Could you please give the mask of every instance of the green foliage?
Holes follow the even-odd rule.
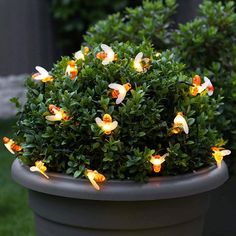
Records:
[[[123,16],[119,13],[110,16],[105,20],[100,21],[89,29],[84,37],[85,41],[90,45],[97,45],[97,43],[103,42],[107,44],[113,43],[115,41],[124,42],[129,41],[138,44],[142,43],[143,39],[150,40],[154,45],[156,49],[164,49],[170,47],[171,43],[171,37],[170,39],[172,22],[171,17],[175,14],[176,5],[174,0],[169,0],[164,2],[160,0],[151,2],[149,1],[144,1],[142,6],[134,8],[127,8],[126,12]]]
[[[53,82],[41,83],[28,78],[26,82],[27,90],[27,101],[19,115],[15,140],[23,147],[23,151],[18,153],[18,157],[25,163],[29,165],[34,165],[35,161],[40,159],[44,161],[49,170],[70,174],[76,177],[83,177],[86,169],[96,170],[102,173],[109,179],[133,179],[139,181],[145,181],[149,176],[153,176],[152,166],[150,159],[152,155],[169,153],[160,175],[174,175],[186,173],[208,165],[213,162],[210,148],[217,143],[221,136],[215,129],[214,122],[220,114],[221,104],[221,96],[210,97],[206,95],[192,96],[189,91],[192,80],[192,74],[187,74],[184,64],[180,63],[171,51],[163,52],[159,57],[149,43],[144,41],[141,45],[137,46],[130,43],[115,43],[110,46],[117,55],[117,60],[107,65],[102,65],[101,60],[96,58],[97,53],[102,50],[99,45],[91,49],[84,61],[80,60],[76,62],[79,69],[79,73],[75,80],[71,80],[65,73],[69,57],[63,57],[59,62],[55,64],[50,73],[54,78]],[[112,90],[107,86],[111,83],[121,84],[130,83],[132,87],[127,93],[122,103],[117,105],[112,97]],[[176,134],[170,134],[173,127],[173,120],[178,112],[183,112],[189,126],[190,131],[188,135],[183,132]],[[105,113],[110,114],[113,120],[118,122],[118,127],[109,134],[105,134],[95,121],[96,117],[102,118]],[[54,122],[46,120],[45,116],[50,114],[49,109],[50,104],[59,107],[69,115],[70,119]],[[150,58],[150,66],[146,72],[137,72],[133,65],[133,61],[138,52],[143,52],[145,58]]]
[[[215,93],[219,94],[224,97],[223,101],[225,104],[224,109],[220,118],[216,120],[218,128],[229,141],[230,148],[236,151],[236,138],[235,134],[236,120],[236,112],[235,108],[236,100],[236,31],[235,25],[236,25],[235,3],[231,1],[225,1],[225,5],[220,2],[216,3],[212,1],[205,1],[203,5],[200,6],[200,16],[193,21],[180,26],[178,31],[174,34],[174,40],[176,43],[176,52],[189,70],[196,70],[207,75],[213,76],[213,82],[217,88]]]
[[[216,121],[218,130],[223,133],[226,139],[229,140],[229,147],[236,152],[236,134],[235,130],[236,124],[236,112],[235,108],[236,100],[236,32],[235,27],[236,23],[235,4],[233,1],[204,1],[200,8],[199,16],[191,22],[179,25],[179,28],[175,30],[171,29],[171,17],[174,13],[176,8],[175,1],[167,1],[165,6],[162,1],[157,1],[151,2],[147,1],[143,3],[143,7],[137,7],[133,9],[128,9],[125,17],[119,13],[110,16],[105,20],[99,22],[94,26],[90,28],[84,38],[87,43],[93,45],[101,42],[110,43],[114,41],[129,41],[138,44],[144,40],[149,40],[154,46],[156,50],[162,50],[166,48],[171,48],[179,58],[186,66],[186,70],[193,71],[211,77],[214,84],[217,88],[214,93],[224,97],[223,103],[226,105],[220,111],[221,115]]]

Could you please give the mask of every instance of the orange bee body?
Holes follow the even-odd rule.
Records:
[[[103,60],[107,57],[107,53],[103,52],[100,52],[96,54],[96,58],[102,60]]]
[[[95,171],[87,169],[85,173],[85,175],[89,180],[93,186],[96,190],[100,190],[100,188],[98,184],[97,183],[97,182],[100,183],[105,181],[106,180],[105,176],[101,174],[95,170]]]
[[[78,69],[75,61],[74,60],[70,60],[68,63],[66,70],[66,75],[69,75],[71,80],[74,80],[78,73]]]
[[[15,152],[19,152],[23,149],[22,148],[20,145],[16,144],[15,143],[13,140],[6,137],[3,137],[3,142],[6,148],[13,154],[15,154]]]

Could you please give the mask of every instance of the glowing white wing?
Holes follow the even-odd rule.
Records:
[[[83,54],[81,50],[80,50],[76,52],[74,56],[76,60],[85,60],[84,54]]]
[[[109,51],[113,51],[112,48],[105,44],[101,44],[101,46],[102,50],[104,50],[107,54]]]
[[[118,122],[117,121],[113,121],[111,125],[110,124],[110,129],[113,130],[118,126]]]
[[[95,120],[98,126],[100,127],[104,125],[104,122],[98,117],[96,118],[95,119]]]
[[[113,83],[112,83],[107,86],[110,88],[116,90],[121,91],[125,90],[124,86],[119,84]]]
[[[221,151],[220,151],[223,156],[230,155],[231,153],[231,151],[229,150],[223,150]]]
[[[48,76],[48,71],[42,67],[40,66],[36,66],[35,68],[41,75]]]
[[[188,134],[189,132],[188,124],[187,123],[184,117],[183,116],[178,114],[175,118],[174,121],[174,123],[181,124],[185,133]]]
[[[136,56],[134,60],[136,61],[134,62],[140,62],[142,60],[143,54],[142,52],[139,52]]]

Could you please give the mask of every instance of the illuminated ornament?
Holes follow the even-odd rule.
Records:
[[[216,147],[213,147],[211,148],[213,152],[212,155],[215,159],[218,167],[221,167],[221,164],[224,156],[232,154],[231,153],[231,151],[229,150],[224,149]]]
[[[8,150],[10,152],[13,154],[15,154],[15,152],[20,152],[22,149],[22,147],[16,144],[15,143],[13,140],[6,137],[3,137],[3,142],[5,146]]]
[[[48,120],[51,121],[57,121],[66,120],[64,121],[70,120],[70,118],[65,111],[64,112],[61,108],[54,106],[56,105],[49,105],[49,110],[52,115],[44,117]]]
[[[103,117],[103,120],[101,120],[98,116],[95,120],[98,126],[101,127],[105,134],[109,135],[110,133],[111,135],[111,131],[115,129],[117,127],[118,123],[117,121],[113,121],[112,123],[112,118],[109,114],[105,114]]]
[[[32,75],[32,79],[37,80],[39,80],[46,83],[47,82],[53,81],[53,77],[49,75],[48,71],[42,67],[38,66],[35,67],[35,69],[39,72]]]
[[[196,94],[201,94],[205,91],[207,91],[207,92],[210,97],[213,93],[214,91],[214,88],[210,80],[206,77],[204,77],[204,82],[205,83],[201,84],[201,77],[199,75],[195,75],[192,82],[192,87],[190,89],[191,94],[194,96],[198,95]]]
[[[85,175],[89,180],[93,186],[96,190],[100,190],[100,188],[98,184],[97,183],[97,182],[100,183],[105,181],[106,180],[105,176],[99,173],[95,170],[95,171],[87,169],[85,172]]]
[[[209,79],[206,77],[204,77],[204,82],[201,86],[205,89],[203,90],[207,89],[207,92],[209,96],[213,95],[214,89],[214,87],[211,82],[210,79]]]
[[[134,60],[134,67],[137,72],[146,72],[147,70],[150,66],[150,59],[148,58],[143,58],[143,53],[141,52],[139,52],[136,56]]]
[[[117,98],[116,100],[116,104],[120,104],[124,99],[126,95],[126,94],[131,88],[131,84],[129,83],[127,83],[123,85],[118,84],[114,83],[108,85],[109,88],[113,89],[112,96],[112,98]]]
[[[42,161],[36,161],[35,164],[35,166],[30,167],[30,171],[34,172],[38,172],[42,174],[45,178],[49,179],[49,178],[45,173],[47,169],[47,168]]]
[[[157,155],[152,156],[150,160],[150,161],[153,165],[153,168],[154,172],[158,173],[158,171],[159,173],[161,169],[161,165],[165,160],[165,158],[170,154],[168,153],[164,154],[163,156]]]
[[[77,51],[74,55],[74,57],[76,61],[81,60],[83,60],[84,62],[85,58],[85,54],[86,56],[89,52],[91,50],[87,47],[84,47],[83,50],[81,50]]]
[[[103,65],[107,65],[112,62],[116,60],[117,60],[117,56],[112,49],[112,48],[105,44],[101,44],[101,48],[103,49],[103,52],[101,52],[97,53],[96,58],[100,59],[101,60]]]
[[[69,78],[72,80],[74,80],[78,73],[78,69],[75,61],[74,60],[70,60],[68,63],[68,65],[67,65],[65,74],[71,77]]]
[[[189,133],[189,128],[187,123],[184,117],[182,112],[178,112],[177,115],[174,120],[174,124],[172,129],[171,132],[175,134],[177,134],[183,131],[187,134]]]

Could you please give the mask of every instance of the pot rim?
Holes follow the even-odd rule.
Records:
[[[21,185],[31,190],[52,195],[70,198],[107,201],[146,201],[162,199],[169,199],[189,196],[210,191],[222,185],[228,178],[228,169],[225,163],[223,161],[220,168],[215,165],[195,172],[176,176],[155,177],[151,178],[147,183],[138,183],[131,180],[126,180],[122,181],[118,180],[110,180],[100,185],[102,190],[98,191],[94,189],[87,179],[76,179],[68,175],[57,173],[48,173],[49,179],[45,178],[39,174],[31,172],[28,166],[23,165],[17,158],[12,165],[12,178]]]

